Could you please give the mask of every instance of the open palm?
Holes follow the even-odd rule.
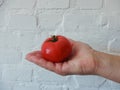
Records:
[[[73,75],[88,74],[95,74],[96,68],[97,63],[94,57],[94,50],[88,45],[84,43],[77,41],[71,40],[70,38],[70,41],[72,45],[73,49],[72,54],[67,61],[60,63],[53,63],[48,61],[41,57],[41,51],[35,51],[30,53],[26,55],[26,59],[40,66],[56,73],[62,75]]]

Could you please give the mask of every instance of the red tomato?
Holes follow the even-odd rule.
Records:
[[[71,44],[67,38],[63,36],[57,35],[59,36],[54,36],[56,35],[52,36],[52,37],[45,40],[41,48],[41,53],[43,58],[49,61],[54,62],[56,63],[65,61],[69,56],[70,55],[72,51],[72,47]]]

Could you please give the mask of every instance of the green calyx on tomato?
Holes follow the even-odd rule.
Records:
[[[43,43],[41,49],[41,54],[43,58],[49,61],[54,62],[56,63],[65,61],[71,54],[72,50],[72,46],[68,39],[66,37],[59,35],[55,36],[54,34],[52,37],[46,39]]]

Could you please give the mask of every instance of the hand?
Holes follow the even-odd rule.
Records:
[[[94,53],[95,51],[88,45],[84,43],[77,41],[76,41],[69,39],[72,45],[73,50],[72,54],[67,61],[66,61],[62,63],[53,63],[48,61],[41,57],[41,51],[35,51],[30,53],[26,55],[26,59],[40,66],[56,73],[62,75],[74,75],[89,74],[95,74],[97,67],[97,62],[95,58]]]

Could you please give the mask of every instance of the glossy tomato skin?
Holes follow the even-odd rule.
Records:
[[[41,49],[41,51],[42,57],[49,61],[57,63],[62,62],[66,60],[66,58],[68,58],[72,51],[72,47],[71,44],[67,38],[63,36],[57,35],[59,36],[55,36],[57,37],[57,41],[53,42],[52,39],[53,38],[49,38],[46,40],[45,41],[42,46]]]

